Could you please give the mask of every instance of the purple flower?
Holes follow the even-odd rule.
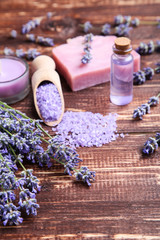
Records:
[[[17,57],[22,58],[26,56],[26,53],[22,50],[24,49],[17,49],[15,54],[16,54]]]
[[[136,50],[140,55],[145,55],[150,54],[154,52],[155,48],[153,41],[150,41],[148,44],[141,42],[139,46]]]
[[[124,23],[129,26],[131,22],[131,16],[124,16]]]
[[[139,26],[140,22],[141,21],[137,18],[136,18],[132,20],[131,23],[132,26],[135,27]]]
[[[111,25],[109,24],[104,24],[102,27],[102,28],[101,32],[105,35],[109,35],[111,31]]]
[[[148,104],[142,104],[141,106],[134,110],[133,114],[133,118],[135,119],[139,119],[142,120],[143,115],[144,115],[150,112],[150,105]]]
[[[31,20],[22,26],[21,32],[22,34],[26,34],[37,27],[38,25],[39,27],[41,19],[37,19],[39,18],[32,20]]]
[[[142,152],[145,154],[150,154],[154,153],[154,150],[155,152],[158,148],[158,144],[156,139],[151,137],[146,141],[146,143],[144,145]]]
[[[11,30],[10,35],[12,38],[16,38],[17,36],[17,31],[15,30]]]
[[[28,60],[32,60],[36,58],[36,57],[40,55],[40,53],[36,51],[38,50],[36,49],[29,49],[26,54],[27,61]]]
[[[94,181],[95,176],[95,172],[89,170],[86,166],[82,166],[79,171],[75,173],[76,179],[80,181],[84,181],[82,182],[87,183],[88,186],[92,186],[91,185],[90,181]]]
[[[133,75],[133,84],[135,85],[139,85],[143,84],[146,80],[145,73],[143,71],[139,70],[138,72],[134,72]]]
[[[30,190],[29,191],[33,193],[37,193],[37,191],[40,191],[41,187],[39,185],[39,181],[36,176],[35,176],[32,174],[33,170],[31,169],[27,169],[26,171],[22,171],[21,173],[22,179],[21,177],[20,181],[22,185],[22,186],[26,186],[24,187]]]
[[[36,40],[36,39],[34,34],[26,34],[26,36],[27,40],[31,42],[35,42]]]
[[[30,215],[31,214],[35,216],[36,214],[37,216],[37,208],[39,208],[39,203],[38,205],[36,199],[29,198],[31,199],[24,200],[24,201],[20,203],[20,207],[23,208],[25,208],[27,215]]]
[[[90,32],[88,31],[93,28],[92,24],[88,21],[84,23],[83,28],[84,32],[86,33]]]
[[[38,43],[44,46],[54,46],[53,39],[49,38],[45,38],[41,36],[37,36],[36,41]]]
[[[6,226],[7,224],[10,225],[19,225],[21,222],[22,224],[23,218],[19,217],[21,216],[21,212],[17,210],[19,209],[12,203],[8,203],[4,205],[5,206],[1,205],[0,206],[0,215],[2,219],[4,225]]]
[[[151,80],[154,74],[154,70],[150,67],[146,67],[148,68],[144,68],[143,71],[144,71],[146,80]]]
[[[154,96],[150,98],[148,102],[149,105],[152,106],[157,106],[155,105],[159,104],[159,98],[155,96]]]
[[[92,57],[90,53],[86,53],[85,56],[84,54],[81,60],[82,63],[85,64],[89,63],[91,61]]]
[[[128,36],[130,31],[132,28],[130,27],[126,24],[121,24],[116,27],[115,28],[115,34],[119,37],[124,36]]]
[[[114,25],[119,25],[123,23],[124,19],[125,18],[121,15],[118,15],[114,17]]]
[[[5,56],[6,54],[7,56],[10,55],[14,55],[14,54],[13,50],[9,49],[11,48],[5,47],[3,51]]]

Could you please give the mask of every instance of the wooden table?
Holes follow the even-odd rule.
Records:
[[[73,178],[63,174],[63,168],[57,164],[48,169],[33,165],[35,174],[40,180],[42,189],[38,196],[38,202],[40,206],[37,217],[27,216],[20,226],[0,226],[0,239],[21,240],[39,240],[103,240],[160,240],[160,149],[150,157],[142,157],[142,146],[146,140],[160,130],[160,106],[152,108],[150,114],[144,116],[143,121],[132,121],[133,110],[143,103],[146,103],[151,96],[157,95],[160,90],[159,76],[158,74],[141,86],[134,86],[134,99],[129,105],[120,107],[112,104],[109,99],[109,83],[99,85],[77,92],[72,92],[63,78],[61,78],[65,101],[66,110],[70,108],[101,113],[101,114],[118,113],[118,133],[129,134],[123,138],[119,138],[115,141],[98,148],[79,148],[78,152],[83,160],[83,164],[96,171],[96,180],[90,188],[80,183],[75,182]],[[22,25],[34,17],[45,16],[47,12],[54,12],[53,20],[59,27],[55,33],[46,29],[47,25],[45,18],[40,26],[33,33],[54,38],[56,45],[64,43],[67,38],[84,34],[78,25],[88,20],[98,27],[107,22],[113,23],[114,16],[119,14],[137,17],[141,20],[156,20],[160,13],[160,0],[140,0],[136,1],[110,0],[97,1],[89,0],[57,0],[53,1],[39,0],[0,0],[0,6],[0,50],[7,46],[13,49],[21,48],[25,50],[36,47],[42,53],[51,56],[52,47],[44,47],[25,41],[25,37],[19,34],[17,39],[12,40],[8,37],[11,30],[16,29],[19,33]],[[151,40],[160,40],[160,30],[155,26],[142,24],[131,31],[130,36],[134,50],[142,40],[147,43]],[[33,102],[32,91],[26,98],[12,106],[24,112],[32,118],[37,118]],[[141,68],[149,66],[154,68],[156,62],[160,61],[158,52],[141,58]],[[52,134],[51,128],[44,126]],[[26,167],[33,167],[27,163]]]

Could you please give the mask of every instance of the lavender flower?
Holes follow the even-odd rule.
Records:
[[[131,22],[131,16],[124,16],[124,23],[129,26]]]
[[[85,53],[82,58],[81,61],[83,64],[86,64],[90,62],[92,58],[90,51],[91,47],[90,43],[93,41],[93,34],[91,33],[86,35],[85,34],[84,45],[84,51]]]
[[[90,53],[86,53],[85,56],[84,54],[81,60],[82,63],[85,64],[89,63],[91,61],[92,57]]]
[[[88,186],[92,186],[91,185],[90,181],[94,181],[95,173],[96,172],[90,171],[89,170],[86,166],[82,167],[81,167],[79,171],[75,173],[76,179],[80,181],[84,181],[82,182],[87,183]]]
[[[93,28],[92,24],[88,21],[84,23],[83,27],[83,31],[86,33],[88,33],[90,30],[91,29]]]
[[[26,56],[27,60],[32,60],[36,58],[36,57],[40,55],[40,52],[37,51],[37,49],[30,49],[26,52]]]
[[[156,138],[154,138],[150,137],[145,143],[142,151],[143,153],[148,155],[154,153],[158,148],[158,144]],[[158,139],[159,141],[159,138]]]
[[[136,18],[132,20],[131,23],[132,26],[135,27],[139,26],[140,22],[141,21],[137,18]]]
[[[7,56],[10,55],[14,55],[14,54],[13,50],[9,49],[11,48],[5,47],[3,51],[5,56],[6,54]]]
[[[38,43],[44,46],[54,46],[53,39],[49,38],[45,38],[41,36],[37,36],[36,41]]]
[[[150,54],[154,52],[155,48],[153,41],[150,41],[148,44],[141,42],[139,46],[136,50],[140,55],[145,55]]]
[[[115,34],[119,37],[124,36],[128,36],[130,31],[132,28],[130,27],[126,24],[121,24],[116,27],[115,28]]]
[[[17,31],[15,30],[11,30],[10,35],[12,38],[16,38],[17,36]]]
[[[31,42],[35,42],[36,40],[36,39],[34,34],[26,34],[26,36],[27,40]]]
[[[144,104],[141,105],[141,106],[134,110],[133,114],[133,118],[135,119],[139,119],[142,120],[143,116],[144,115],[150,112],[150,107],[157,106],[155,105],[159,104],[159,101],[160,93],[156,96],[154,96],[149,99],[148,103]]]
[[[41,19],[40,18],[36,18],[38,19],[31,20],[22,26],[21,33],[24,34],[25,34],[36,28],[36,27],[40,25]]]
[[[12,225],[19,225],[21,222],[22,224],[23,218],[19,217],[21,216],[21,212],[17,210],[19,209],[12,203],[7,203],[9,204],[1,205],[0,206],[0,216],[2,220],[4,225],[6,226],[7,224]]]
[[[152,68],[148,67],[143,69],[145,76],[146,80],[151,80],[154,74],[154,70]]]
[[[150,98],[148,102],[148,103],[151,107],[154,106],[158,105],[159,103],[159,97],[155,96],[154,96]]]
[[[135,85],[139,85],[143,84],[146,80],[145,73],[143,71],[139,70],[138,72],[134,72],[133,75],[133,84]]]
[[[22,50],[24,49],[17,49],[15,55],[20,58],[24,58],[26,55],[26,53]]]
[[[101,32],[105,35],[109,35],[111,31],[111,25],[109,24],[104,24],[102,27],[102,28]]]
[[[115,26],[122,24],[124,20],[124,17],[122,15],[118,15],[114,17],[114,25],[117,25]]]
[[[141,42],[139,46],[136,50],[140,55],[146,55],[148,52],[148,45],[145,43]]]

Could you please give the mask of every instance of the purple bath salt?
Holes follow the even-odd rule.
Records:
[[[40,113],[45,122],[50,122],[58,120],[61,114],[62,110],[62,105],[60,96],[56,86],[52,83],[48,82],[46,82],[42,84],[37,88],[36,94],[38,107],[40,111]]]
[[[103,115],[99,113],[85,112],[76,112],[68,111],[64,113],[63,118],[59,125],[51,129],[59,136],[59,137],[61,141],[70,146],[74,148],[79,147],[90,147],[94,146],[99,147],[116,139],[119,135],[118,133],[117,135],[117,127],[116,120],[118,115],[116,114],[111,114],[104,116]]]

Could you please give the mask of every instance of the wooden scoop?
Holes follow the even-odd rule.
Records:
[[[44,55],[42,55],[38,57],[32,62],[31,68],[32,66],[32,72],[34,72],[34,74],[32,76],[31,83],[32,81],[32,86],[34,102],[35,107],[37,112],[39,116],[44,122],[46,125],[50,126],[54,126],[58,124],[59,124],[62,119],[64,112],[64,100],[61,86],[60,79],[58,73],[54,70],[55,68],[55,63],[52,58],[49,57]],[[56,121],[46,122],[41,115],[37,102],[36,91],[40,84],[46,81],[48,81],[52,83],[56,86],[60,96],[62,106],[61,113],[60,117]]]

